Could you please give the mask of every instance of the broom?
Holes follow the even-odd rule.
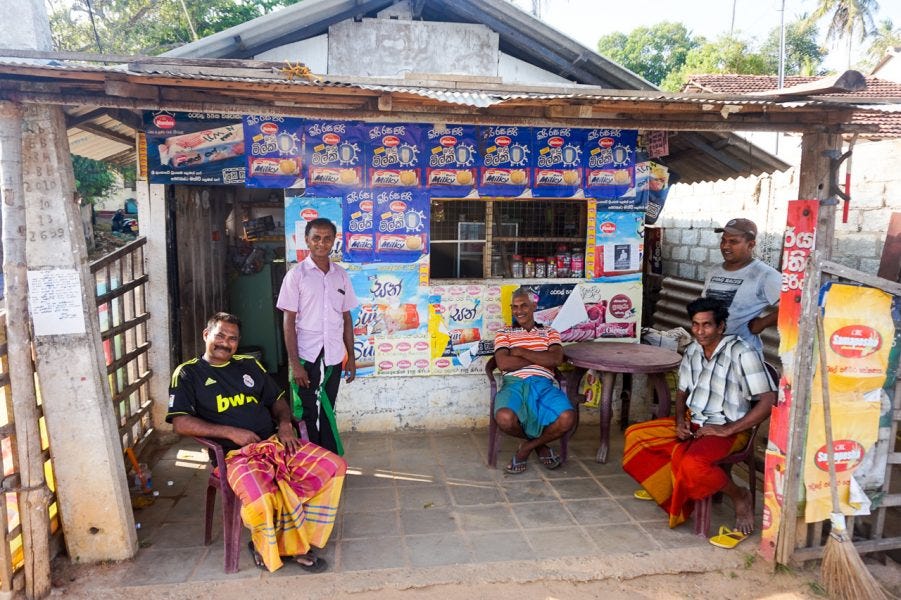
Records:
[[[861,559],[846,528],[845,517],[841,512],[839,504],[834,454],[826,351],[825,346],[826,341],[822,315],[818,314],[817,325],[820,371],[823,401],[823,407],[832,509],[830,517],[831,529],[824,551],[821,567],[821,577],[825,588],[830,598],[841,600],[883,600],[888,597],[881,586],[873,577]]]

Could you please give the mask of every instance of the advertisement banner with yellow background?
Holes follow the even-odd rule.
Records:
[[[854,514],[860,507],[859,503],[851,500],[851,494],[860,488],[852,479],[855,471],[873,450],[877,441],[881,408],[881,389],[885,382],[895,329],[892,313],[892,296],[876,289],[846,284],[829,284],[824,287],[822,299],[827,365],[827,380],[832,418],[833,450],[837,477],[840,508],[844,514]],[[806,495],[805,520],[810,523],[828,519],[832,509],[829,480],[828,451],[825,440],[821,370],[817,367],[811,389],[811,403],[804,466],[804,482]]]

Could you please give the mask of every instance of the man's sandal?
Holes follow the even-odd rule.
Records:
[[[252,558],[253,564],[259,569],[264,571],[268,571],[266,566],[260,553],[256,551],[253,541],[248,541],[248,548]]]
[[[556,469],[561,466],[562,462],[561,458],[557,454],[554,448],[548,448],[548,455],[539,455],[540,460],[544,467],[550,470]]]
[[[327,570],[328,566],[326,560],[315,555],[311,551],[309,553],[292,557],[292,561],[300,567],[305,570],[312,573],[318,573]],[[307,560],[311,561],[310,564],[306,564],[301,560]]]
[[[506,473],[511,474],[520,474],[527,470],[528,462],[529,461],[525,460],[519,461],[514,454],[512,458],[510,463],[504,469]]]

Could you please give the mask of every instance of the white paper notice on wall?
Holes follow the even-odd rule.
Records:
[[[52,269],[54,270],[27,271],[28,285],[28,301],[34,327],[34,336],[70,334],[82,334],[86,332],[86,328],[81,286],[77,270],[71,269]]]

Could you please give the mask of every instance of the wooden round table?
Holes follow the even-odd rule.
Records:
[[[579,384],[585,372],[590,368],[598,371],[602,379],[602,387],[600,431],[600,446],[595,460],[600,463],[606,463],[608,456],[613,389],[616,375],[620,373],[627,374],[647,374],[654,384],[659,403],[657,417],[661,418],[669,415],[671,402],[669,390],[665,380],[664,374],[678,367],[682,357],[676,352],[660,347],[633,343],[615,342],[581,342],[564,347],[564,354],[574,369],[567,373],[567,393],[574,405],[577,401]],[[622,415],[627,420],[627,414]]]

